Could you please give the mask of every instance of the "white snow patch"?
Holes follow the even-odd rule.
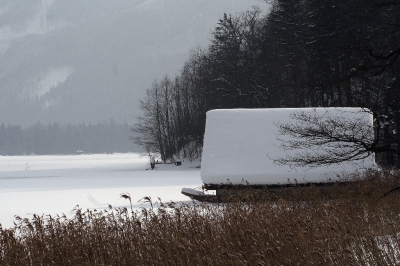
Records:
[[[37,89],[33,92],[34,94],[30,96],[32,97],[36,96],[42,96],[47,93],[52,89],[57,87],[59,85],[66,81],[69,76],[69,75],[73,73],[72,69],[68,67],[66,67],[59,69],[55,70],[51,70],[44,75],[39,81],[37,85]]]
[[[55,0],[42,0],[37,9],[32,19],[33,20],[28,21],[25,27],[25,29],[21,30],[13,30],[10,25],[6,25],[0,28],[0,40],[9,40],[34,34],[44,34],[54,30],[60,29],[66,26],[66,23],[57,22],[53,21],[52,17],[49,13],[49,9],[53,4]],[[0,9],[0,15],[8,11],[8,9]]]
[[[312,108],[305,108],[289,109],[244,109],[222,110],[212,110],[207,113],[207,119],[202,158],[201,173],[202,181],[207,184],[279,184],[333,181],[339,179],[339,175],[357,172],[362,172],[375,166],[373,155],[364,160],[350,163],[345,162],[338,165],[324,166],[309,169],[308,167],[294,169],[287,165],[276,165],[273,160],[286,157],[286,152],[280,146],[280,141],[277,140],[278,130],[276,123],[294,123],[290,115],[295,111],[312,111]],[[364,112],[360,112],[361,108],[315,108],[317,112],[321,113],[329,112],[344,115],[350,118],[365,115],[366,123],[370,123],[372,128],[372,117]]]

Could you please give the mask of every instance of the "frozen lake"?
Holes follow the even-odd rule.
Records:
[[[4,228],[12,226],[15,215],[29,218],[34,214],[70,214],[74,207],[78,205],[85,210],[107,208],[109,203],[114,207],[130,206],[128,200],[120,198],[120,194],[126,192],[130,193],[135,208],[143,207],[138,201],[146,196],[150,196],[155,202],[159,196],[163,202],[174,201],[174,202],[191,201],[187,197],[181,194],[182,187],[199,188],[202,184],[200,176],[199,163],[192,163],[184,161],[181,166],[169,165],[157,165],[154,171],[146,170],[149,166],[148,159],[137,154],[131,153],[129,154],[107,154],[55,156],[0,156],[0,217],[0,222]]]

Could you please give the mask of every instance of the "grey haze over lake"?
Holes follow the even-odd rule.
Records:
[[[250,9],[254,4],[266,8],[264,1],[254,0],[97,0],[0,0],[0,124],[10,124],[29,125],[40,121],[44,123],[56,121],[64,123],[96,122],[107,121],[112,118],[117,122],[133,122],[138,115],[138,103],[154,80],[159,79],[166,75],[173,76],[181,69],[191,50],[208,44],[210,33],[215,27],[224,12],[233,14]]]

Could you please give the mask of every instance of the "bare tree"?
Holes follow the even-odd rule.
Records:
[[[355,161],[364,159],[380,149],[377,145],[377,139],[374,133],[372,121],[369,117],[373,114],[367,109],[362,109],[358,111],[352,111],[358,109],[347,109],[334,108],[325,110],[325,112],[317,111],[315,108],[313,112],[299,111],[294,111],[291,115],[294,123],[277,123],[278,131],[278,138],[281,142],[281,148],[288,152],[285,158],[280,158],[273,160],[278,164],[288,164],[295,167],[304,167],[302,166],[314,167],[340,163],[346,161]]]

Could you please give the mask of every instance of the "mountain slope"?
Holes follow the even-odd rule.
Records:
[[[132,122],[138,114],[138,102],[152,82],[166,74],[173,75],[181,68],[191,49],[207,44],[209,34],[224,12],[235,13],[249,9],[252,5],[264,3],[254,0],[250,1],[228,0],[117,0],[113,1],[101,0],[1,0],[0,5],[0,123],[6,123],[26,125],[40,121],[45,123],[49,121],[70,122],[95,122],[107,120],[111,118],[118,122]]]

